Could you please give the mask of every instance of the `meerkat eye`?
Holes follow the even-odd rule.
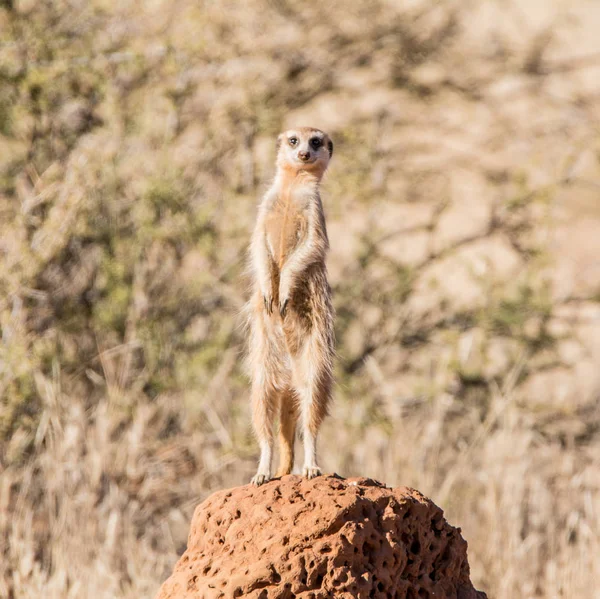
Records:
[[[298,139],[295,137],[291,137],[289,140],[289,142],[291,146],[295,146],[298,142]]]
[[[318,138],[312,138],[310,141],[311,146],[316,150],[322,145],[322,141]]]

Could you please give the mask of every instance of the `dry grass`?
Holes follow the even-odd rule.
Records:
[[[275,133],[292,122],[320,126],[331,133],[337,146],[324,193],[332,247],[329,264],[337,312],[338,359],[336,401],[319,443],[324,469],[418,488],[444,508],[450,521],[464,528],[475,585],[495,599],[600,597],[600,379],[596,370],[600,357],[600,200],[600,49],[597,37],[600,9],[587,2],[371,2],[231,2],[160,1],[147,3],[67,0],[17,0],[0,4],[0,597],[152,597],[184,548],[193,507],[214,490],[248,482],[258,453],[250,431],[247,402],[248,384],[240,365],[244,344],[238,316],[246,295],[243,262],[258,199],[272,174]]]

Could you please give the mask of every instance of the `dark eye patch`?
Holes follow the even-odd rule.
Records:
[[[310,144],[315,150],[319,148],[322,144],[322,140],[319,138],[313,138],[310,140]]]

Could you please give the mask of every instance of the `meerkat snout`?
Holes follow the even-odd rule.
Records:
[[[310,152],[306,151],[299,151],[298,154],[299,158],[303,161],[305,162],[309,160],[311,156]]]

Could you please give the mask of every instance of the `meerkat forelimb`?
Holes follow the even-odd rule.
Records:
[[[249,363],[252,376],[252,400],[253,426],[261,448],[261,455],[257,472],[252,482],[258,486],[271,477],[274,419],[278,410],[280,421],[280,465],[278,475],[290,473],[293,467],[293,451],[296,423],[300,418],[305,450],[303,474],[310,478],[320,475],[316,449],[317,435],[331,397],[334,344],[331,292],[327,279],[325,259],[329,244],[319,189],[319,185],[333,152],[333,143],[327,134],[317,129],[304,127],[287,131],[278,136],[277,173],[260,206],[250,252],[254,282],[249,319],[251,329]]]

